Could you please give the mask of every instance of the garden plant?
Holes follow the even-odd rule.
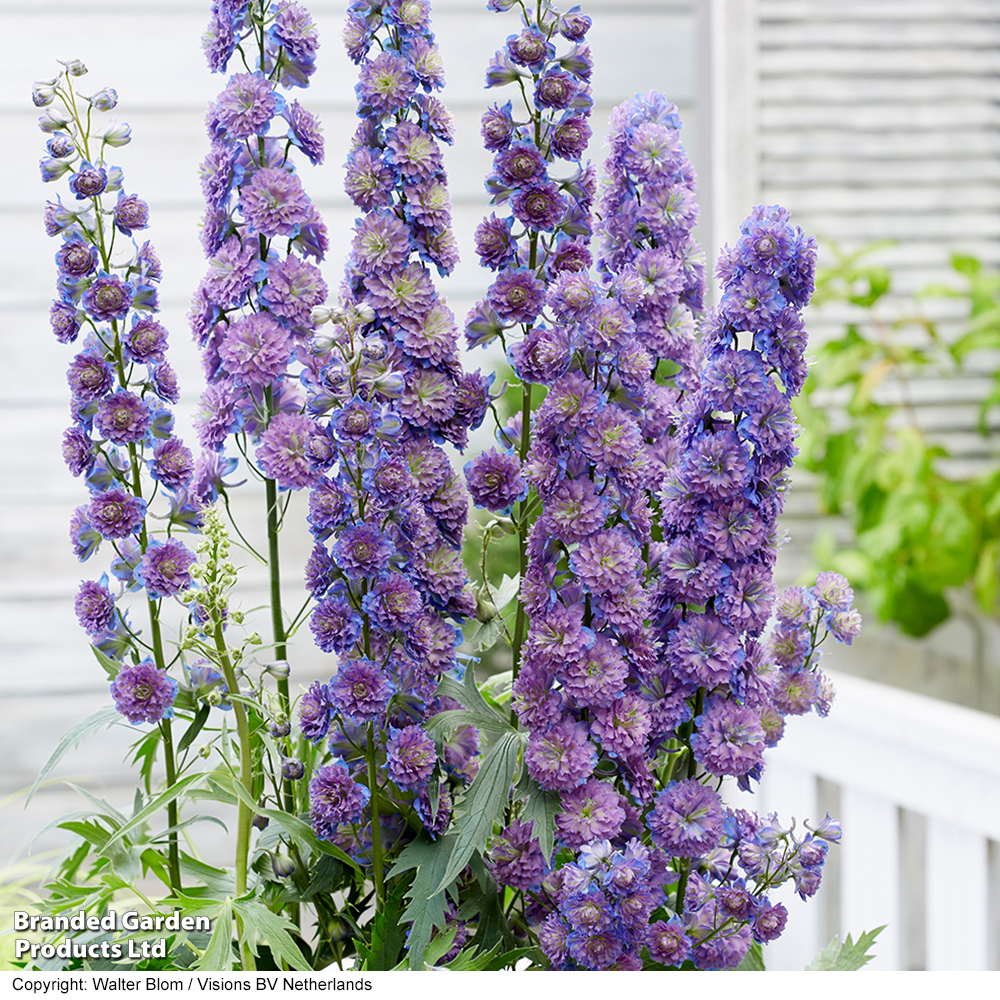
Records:
[[[45,208],[45,230],[59,242],[52,333],[73,350],[64,459],[86,492],[71,519],[71,545],[89,572],[74,606],[111,691],[108,706],[67,733],[40,778],[81,740],[115,723],[134,727],[135,800],[125,811],[79,787],[83,808],[57,822],[73,839],[37,904],[39,932],[16,958],[26,968],[250,969],[698,969],[761,968],[760,946],[781,936],[789,914],[774,892],[786,882],[804,899],[815,895],[838,821],[761,815],[727,805],[727,788],[755,789],[789,716],[829,712],[834,690],[817,665],[827,636],[849,645],[861,625],[847,580],[833,571],[777,595],[772,578],[797,427],[791,405],[808,376],[802,311],[813,289],[816,246],[780,206],[756,206],[718,259],[719,306],[706,309],[704,257],[692,234],[699,208],[676,107],[658,92],[635,96],[612,111],[602,170],[585,159],[592,132],[590,18],[578,9],[491,0],[502,45],[487,67],[481,138],[494,157],[474,249],[483,267],[483,297],[460,323],[440,291],[459,258],[441,149],[454,138],[428,0],[359,0],[348,7],[342,41],[357,69],[357,122],[345,168],[345,190],[358,211],[347,266],[327,259],[328,231],[307,191],[311,170],[326,169],[321,125],[299,99],[315,69],[318,35],[306,7],[292,0],[216,0],[203,42],[210,69],[227,80],[207,116],[201,237],[207,264],[189,314],[205,372],[194,448],[172,432],[178,390],[156,306],[161,264],[146,236],[154,215],[112,162],[131,130],[99,124],[118,101],[110,88],[87,95],[80,61],[34,88],[47,141],[42,178],[69,186]],[[303,570],[307,605],[289,608],[281,587],[281,536],[293,491],[305,491],[314,548]],[[247,626],[237,562],[267,567],[270,633]],[[128,907],[167,925],[66,927],[79,913],[99,918]],[[327,656],[329,681],[301,682],[294,651],[310,640]],[[257,483],[261,532],[236,521],[230,498]],[[466,367],[504,352],[507,378]],[[206,864],[195,845],[224,842],[226,864]],[[477,677],[477,665],[499,647],[504,671]],[[471,504],[482,513],[482,532],[464,540]]]

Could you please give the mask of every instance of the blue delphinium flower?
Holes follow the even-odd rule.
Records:
[[[177,684],[167,676],[159,628],[159,600],[180,594],[191,586],[194,555],[180,540],[155,538],[147,506],[156,490],[142,475],[146,467],[169,499],[168,526],[198,530],[201,504],[188,496],[194,472],[191,453],[172,432],[173,416],[165,403],[177,401],[176,379],[166,360],[167,332],[155,318],[160,267],[150,243],[138,245],[132,234],[149,226],[147,203],[125,189],[123,171],[103,160],[105,146],[122,146],[129,130],[100,134],[93,113],[112,109],[118,97],[109,87],[86,99],[73,92],[71,80],[87,71],[75,61],[44,92],[64,110],[41,121],[49,152],[60,160],[75,198],[70,208],[59,199],[46,205],[45,232],[62,240],[57,255],[57,297],[50,313],[54,335],[65,344],[83,335],[80,349],[67,370],[73,425],[63,434],[63,456],[73,476],[83,476],[91,499],[74,514],[70,535],[79,560],[90,560],[104,541],[114,548],[111,573],[82,583],[75,601],[76,614],[95,648],[112,661],[139,660],[151,647],[139,642],[120,601],[126,592],[144,588],[152,619],[154,658],[121,666],[112,690],[117,707],[133,723],[169,718]],[[57,174],[43,169],[43,179],[53,180]]]
[[[444,82],[426,3],[368,4],[362,0],[350,6],[344,38],[351,58],[359,65],[358,124],[348,157],[346,191],[360,211],[338,303],[315,314],[331,325],[314,334],[302,377],[311,418],[328,431],[329,462],[312,486],[308,520],[316,543],[307,568],[307,584],[316,601],[309,623],[319,648],[337,655],[336,671],[321,693],[314,687],[303,700],[302,733],[317,734],[318,705],[329,703],[329,747],[371,798],[360,829],[316,827],[366,864],[375,863],[374,839],[384,845],[394,822],[402,827],[391,835],[400,846],[413,836],[400,817],[418,815],[431,835],[438,835],[449,822],[451,793],[474,777],[478,744],[474,730],[466,734],[468,746],[439,754],[421,723],[447,705],[436,696],[440,675],[457,669],[458,624],[476,611],[459,552],[470,498],[441,445],[465,446],[469,430],[480,424],[488,408],[490,378],[463,372],[457,354],[458,329],[450,309],[435,288],[432,270],[448,275],[458,260],[440,144],[451,140],[450,117],[434,93]],[[341,747],[357,742],[359,728],[365,752],[345,753]]]

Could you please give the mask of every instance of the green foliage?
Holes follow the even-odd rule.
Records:
[[[850,933],[842,944],[836,935],[831,941],[813,960],[804,971],[856,971],[860,969],[874,958],[874,954],[869,954],[869,950],[886,925],[882,925],[872,931],[862,933],[857,942],[853,941]]]
[[[948,377],[959,374],[957,364],[974,349],[1000,344],[1000,276],[989,274],[972,258],[955,257],[952,264],[967,286],[963,290],[928,288],[921,297],[948,295],[969,301],[967,330],[950,351],[943,348],[935,324],[915,311],[888,321],[881,315],[882,300],[891,289],[891,277],[885,269],[866,265],[864,256],[882,244],[875,244],[848,255],[834,248],[837,264],[818,273],[816,302],[843,301],[866,311],[845,329],[843,336],[820,347],[803,396],[793,403],[802,428],[800,464],[819,475],[819,497],[826,512],[847,517],[855,532],[852,546],[838,550],[827,536],[816,550],[822,568],[836,569],[865,591],[880,619],[896,622],[907,634],[921,637],[950,616],[947,589],[971,585],[984,612],[998,615],[998,541],[1000,537],[999,469],[964,479],[948,478],[940,463],[949,453],[926,437],[918,423],[919,414],[910,397],[910,379],[924,370]],[[840,399],[844,410],[834,414],[821,397]],[[919,343],[899,334],[920,332]]]

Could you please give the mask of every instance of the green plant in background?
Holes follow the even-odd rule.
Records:
[[[893,284],[889,270],[869,263],[868,255],[886,244],[871,244],[851,254],[833,246],[835,264],[818,271],[815,304],[841,302],[858,307],[858,320],[848,323],[842,336],[820,347],[804,393],[794,405],[803,428],[800,465],[819,476],[818,493],[824,512],[845,517],[855,531],[852,544],[838,548],[830,531],[823,534],[815,552],[824,568],[836,568],[865,591],[876,614],[914,636],[923,636],[951,616],[948,588],[971,587],[985,614],[1000,615],[998,572],[1000,553],[1000,464],[974,475],[956,476],[943,469],[950,452],[921,429],[913,393],[914,379],[929,371],[944,377],[959,377],[968,356],[978,349],[1000,347],[1000,277],[972,257],[953,255],[952,266],[962,287],[931,286],[921,292],[913,310],[889,318],[885,300]],[[920,299],[948,296],[968,301],[968,313],[961,337],[949,346],[943,341],[936,323],[919,312]],[[988,435],[987,415],[1000,400],[1000,370],[997,385],[980,407],[979,433]]]

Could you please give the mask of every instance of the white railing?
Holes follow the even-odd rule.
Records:
[[[875,949],[874,969],[983,970],[1000,968],[1000,718],[847,675],[832,675],[838,695],[829,718],[789,718],[785,738],[770,753],[760,789],[754,796],[733,795],[732,800],[764,814],[775,810],[781,819],[821,818],[826,808],[838,809],[844,832],[842,846],[831,849],[830,869],[816,898],[804,903],[791,892],[778,895],[790,911],[786,935],[765,949],[768,969],[801,970],[834,933],[857,935],[886,923]]]

